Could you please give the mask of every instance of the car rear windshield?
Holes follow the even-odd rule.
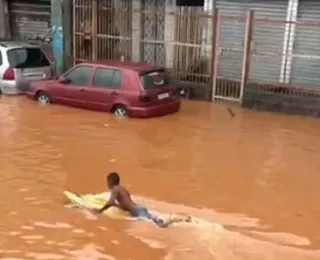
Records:
[[[161,87],[165,85],[169,84],[169,77],[165,71],[166,70],[160,69],[162,70],[156,70],[145,72],[141,74],[140,75],[140,79],[143,85],[144,89],[156,88]]]
[[[45,67],[50,66],[50,63],[40,48],[36,48],[32,47],[33,48],[20,48],[12,49],[7,52],[8,58],[9,63],[11,68],[26,68]]]

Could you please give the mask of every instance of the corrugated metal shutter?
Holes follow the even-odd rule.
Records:
[[[303,24],[299,23],[296,27],[296,33],[295,35],[293,52],[296,56],[293,58],[291,74],[291,83],[296,84],[314,84],[319,85],[320,81],[320,40],[319,25]],[[300,0],[298,10],[298,15],[297,20],[303,22],[310,21],[318,23],[320,22],[320,1],[304,0]]]
[[[222,14],[236,15],[243,16],[243,22],[238,20],[222,19],[220,45],[225,50],[221,54],[219,64],[218,76],[228,79],[240,80],[242,67],[243,47],[245,31],[245,16],[248,10],[254,10],[256,19],[286,19],[288,0],[267,1],[263,0],[257,0],[248,2],[220,0],[216,0],[215,4]],[[265,22],[263,23],[256,23],[254,26],[253,39],[253,54],[251,60],[250,71],[248,80],[254,82],[278,82],[281,68],[282,59],[283,43],[285,24]],[[273,53],[275,55],[269,55]]]
[[[13,0],[9,2],[9,7],[11,30],[12,38],[15,40],[19,40],[37,43],[42,45],[43,49],[52,57],[51,42],[51,8],[50,1],[35,1],[37,0],[29,1],[17,0]]]

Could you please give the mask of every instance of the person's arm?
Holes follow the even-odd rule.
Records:
[[[104,206],[100,209],[98,211],[99,214],[108,209],[109,207],[114,206],[116,205],[116,201],[118,196],[118,191],[119,193],[118,189],[112,189],[111,194],[109,199]]]

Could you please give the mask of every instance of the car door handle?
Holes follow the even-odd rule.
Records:
[[[82,88],[81,87],[80,92],[84,92],[85,90],[86,89]]]
[[[118,92],[114,91],[110,93],[112,94],[110,95],[118,95]]]

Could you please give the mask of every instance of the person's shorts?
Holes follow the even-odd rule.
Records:
[[[134,217],[136,217],[140,219],[146,219],[151,220],[156,224],[159,226],[162,226],[164,223],[162,219],[158,218],[158,217],[151,214],[147,209],[147,208],[141,205],[137,205],[134,209],[133,214]]]

